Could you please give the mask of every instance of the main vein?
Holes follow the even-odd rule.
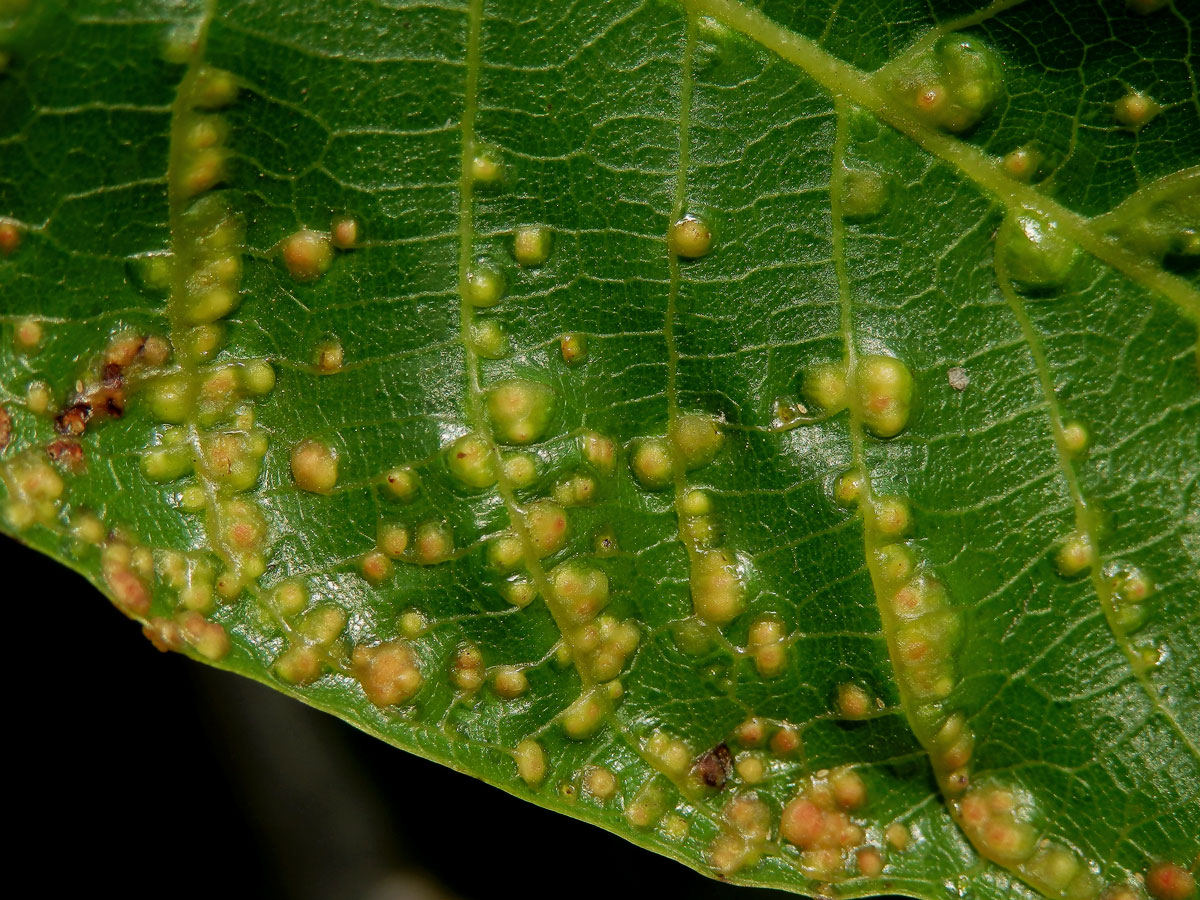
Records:
[[[667,225],[667,229],[683,215],[686,207],[687,177],[690,153],[690,129],[693,80],[693,59],[698,29],[696,16],[689,13],[684,51],[681,64],[680,109],[678,140],[678,169],[671,218]],[[678,352],[675,334],[675,321],[681,284],[680,260],[668,245],[667,254],[669,273],[668,299],[663,329],[667,355],[667,435],[671,435],[679,413],[678,392]],[[673,484],[677,521],[681,524],[683,519],[682,504],[686,489],[686,474],[682,461],[675,458]],[[684,540],[690,560],[696,555],[691,542]]]
[[[1009,178],[994,159],[977,148],[932,129],[898,107],[875,83],[871,76],[826,52],[811,40],[786,29],[738,0],[681,0],[687,9],[708,14],[802,69],[840,101],[848,101],[865,108],[928,151],[951,164],[1009,208],[1027,210],[1057,224],[1064,234],[1092,255],[1177,305],[1188,318],[1200,325],[1200,291],[1181,278],[1170,273],[1102,233],[1090,221],[1049,198],[1034,187]]]
[[[168,223],[172,256],[170,292],[167,303],[167,319],[172,344],[175,348],[181,372],[185,374],[189,383],[194,383],[199,373],[197,361],[193,355],[178,352],[189,328],[185,309],[188,296],[188,272],[182,262],[186,255],[181,243],[184,231],[184,217],[190,200],[177,176],[185,167],[186,144],[185,123],[191,110],[193,88],[202,75],[209,29],[216,15],[217,0],[206,0],[198,27],[193,51],[171,107],[167,181],[168,197]],[[221,514],[218,498],[219,487],[206,471],[196,404],[190,403],[183,426],[195,463],[196,476],[205,496],[205,529],[212,549],[228,564],[232,557],[221,538]]]
[[[505,474],[501,454],[484,411],[479,359],[471,339],[474,309],[468,301],[468,278],[474,254],[474,183],[472,165],[476,150],[475,126],[478,109],[478,90],[482,61],[481,38],[483,15],[483,0],[471,0],[468,10],[468,35],[464,105],[461,128],[461,154],[459,184],[459,240],[458,283],[460,299],[460,340],[464,350],[465,370],[467,384],[466,411],[471,427],[488,446],[497,475],[497,490],[507,510],[512,528],[522,546],[527,571],[543,599],[570,654],[585,690],[592,686],[593,680],[572,640],[569,619],[561,608],[545,570],[537,556],[522,507],[517,502],[512,484]]]

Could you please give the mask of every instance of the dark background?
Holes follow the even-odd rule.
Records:
[[[0,535],[0,572],[8,574],[4,595],[10,656],[9,706],[8,861],[10,874],[36,877],[48,896],[110,894],[123,898],[248,897],[296,900],[413,900],[494,898],[519,892],[523,900],[610,898],[615,894],[708,900],[774,900],[792,895],[723,885],[584,823],[545,811],[466,776],[401,751],[255,683],[154,649],[139,630],[80,576]]]

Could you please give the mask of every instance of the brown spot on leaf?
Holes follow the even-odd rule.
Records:
[[[85,402],[75,402],[55,418],[55,428],[60,434],[69,435],[78,435],[83,433],[92,414],[91,405]]]
[[[51,460],[72,471],[77,472],[83,469],[85,462],[83,449],[79,442],[71,438],[61,438],[53,441],[46,446],[46,451]]]
[[[6,449],[10,442],[11,438],[11,417],[6,408],[0,405],[0,452]]]
[[[71,404],[55,418],[55,428],[61,435],[77,436],[83,433],[92,419],[119,418],[123,415],[126,403],[126,397],[123,370],[113,362],[104,365],[103,380],[100,385],[78,390]]]
[[[721,789],[732,774],[733,768],[732,756],[726,744],[722,742],[699,757],[694,765],[693,770],[696,774],[707,786]]]
[[[0,255],[8,256],[15,252],[19,247],[21,242],[21,233],[18,227],[14,224],[10,222],[0,222]]]

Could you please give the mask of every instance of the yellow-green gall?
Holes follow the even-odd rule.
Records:
[[[723,530],[721,524],[711,516],[702,515],[700,516],[684,516],[679,521],[680,537],[684,543],[697,550],[718,546],[723,537]]]
[[[1000,65],[992,51],[976,39],[958,34],[950,34],[943,37],[928,51],[914,59],[906,70],[893,78],[890,87],[906,101],[915,117],[933,126],[955,133],[966,131],[975,125],[993,108],[1002,90]]]
[[[852,169],[846,171],[842,180],[840,196],[842,216],[854,220],[865,220],[879,215],[885,207],[889,198],[890,188],[888,181],[879,173],[868,169]]]
[[[555,406],[555,395],[551,388],[545,384],[527,379],[518,378],[500,382],[487,391],[486,409],[497,439],[504,443],[517,444],[528,444],[541,438],[545,433],[553,417]]]
[[[218,146],[224,142],[227,130],[224,121],[220,116],[197,116],[186,129],[184,140],[188,149],[196,151],[211,149]]]
[[[534,600],[537,595],[536,589],[532,582],[524,577],[508,581],[502,586],[500,591],[505,600],[517,608],[525,608]]]
[[[537,462],[534,456],[528,453],[520,452],[505,457],[502,464],[502,469],[505,479],[513,488],[520,489],[532,485],[537,479],[538,475]]]
[[[581,436],[580,441],[584,458],[602,475],[612,474],[615,466],[616,452],[616,445],[612,439],[593,431],[588,431]]]
[[[1115,571],[1105,571],[1114,590],[1114,598],[1122,604],[1140,604],[1151,596],[1155,590],[1155,584],[1140,568],[1122,565],[1115,568]]]
[[[557,567],[551,575],[555,598],[563,613],[576,622],[585,622],[594,618],[609,602],[609,582],[605,573],[594,567],[575,561],[569,561]]]
[[[177,182],[183,195],[191,197],[209,190],[224,181],[227,176],[226,163],[229,154],[221,147],[212,147],[197,151],[187,157],[183,170],[178,174]]]
[[[691,565],[690,587],[695,613],[702,621],[717,625],[729,624],[744,609],[744,585],[736,558],[728,550],[720,549],[696,553]]]
[[[411,699],[421,687],[423,680],[418,659],[410,647],[402,641],[393,641],[369,647],[362,645],[355,647],[351,657],[351,668],[369,701],[380,708],[404,703]]]
[[[855,375],[855,388],[861,417],[865,426],[878,437],[888,438],[899,434],[907,425],[912,405],[913,383],[908,367],[900,360],[890,356],[868,355],[858,359]]]
[[[911,579],[895,590],[890,599],[890,604],[893,614],[901,621],[909,621],[918,619],[927,614],[944,608],[948,602],[944,586],[937,579],[926,576],[918,576]]]
[[[443,522],[427,521],[418,525],[415,532],[414,547],[414,560],[422,565],[433,565],[446,561],[452,554],[454,549],[453,536],[447,524]]]
[[[615,794],[618,785],[615,775],[608,769],[602,766],[591,766],[585,772],[583,780],[584,787],[588,794],[601,801],[607,800]]]
[[[528,738],[519,742],[514,752],[514,757],[520,777],[531,787],[540,784],[545,777],[547,765],[544,750],[537,741]]]
[[[508,572],[513,570],[524,562],[524,548],[520,539],[513,532],[504,532],[488,542],[486,553],[488,564],[501,572]]]
[[[687,773],[692,764],[693,754],[685,742],[657,729],[651,734],[644,747],[644,753],[653,759],[655,767],[671,776],[678,778]]]
[[[597,484],[595,479],[590,475],[582,473],[575,473],[564,477],[555,484],[552,495],[554,500],[565,507],[584,506],[591,505],[597,498]]]
[[[529,506],[525,514],[525,524],[534,552],[540,559],[560,551],[565,545],[568,534],[568,519],[562,507],[549,501],[536,501]]]
[[[878,497],[874,504],[874,526],[884,537],[896,537],[908,531],[911,526],[911,514],[909,504],[905,498],[897,496]]]
[[[786,666],[787,659],[785,642],[787,633],[784,623],[772,615],[754,620],[750,627],[749,634],[748,650],[755,660],[756,668],[762,677],[773,677],[779,675]]]
[[[428,629],[429,623],[427,616],[418,609],[410,609],[402,613],[398,621],[399,628],[402,634],[410,638],[418,637]]]
[[[309,593],[303,582],[294,579],[281,582],[271,591],[270,598],[271,604],[279,614],[285,618],[290,618],[304,611],[309,601]]]
[[[351,217],[344,217],[335,220],[332,225],[330,235],[333,246],[341,250],[348,250],[357,246],[360,238],[360,230],[358,221]]]
[[[464,485],[477,489],[489,487],[496,483],[497,478],[494,454],[488,443],[476,433],[467,433],[452,442],[445,452],[446,463],[451,475]]]
[[[751,785],[760,783],[766,775],[766,766],[760,757],[751,753],[740,755],[735,764],[735,770],[739,778],[745,783]]]
[[[902,543],[891,543],[879,548],[875,554],[878,574],[881,580],[889,584],[897,584],[908,580],[914,572],[916,567],[916,558],[911,548]]]
[[[489,149],[478,149],[471,162],[470,169],[471,178],[477,183],[485,185],[495,184],[504,178],[504,168],[496,153]]]
[[[389,556],[379,549],[369,551],[361,557],[359,564],[360,570],[364,578],[372,584],[380,584],[393,574],[393,565]]]
[[[1078,422],[1068,422],[1062,426],[1062,442],[1065,449],[1072,455],[1079,455],[1086,449],[1089,441],[1089,434],[1086,426]]]
[[[668,233],[668,246],[671,253],[684,258],[693,259],[704,256],[710,252],[713,242],[713,234],[709,225],[700,217],[688,214],[671,223]]]
[[[98,517],[91,513],[85,512],[79,512],[71,516],[70,525],[70,531],[73,537],[87,544],[98,545],[103,542],[107,532],[105,525]]]
[[[146,392],[151,412],[158,420],[175,424],[181,424],[186,421],[192,409],[193,394],[190,382],[184,375],[166,375],[153,380],[147,385]]]
[[[53,397],[50,387],[43,381],[33,381],[26,388],[26,406],[30,412],[39,415],[46,413],[52,407]]]
[[[451,678],[459,689],[465,691],[475,691],[482,685],[485,671],[483,658],[480,650],[476,645],[468,643],[458,647],[451,663]]]
[[[208,477],[235,491],[247,490],[256,485],[267,446],[266,437],[261,431],[206,432],[200,435],[201,452],[200,463],[203,473]],[[302,462],[313,462],[315,457],[302,455]]]
[[[704,516],[712,512],[712,502],[708,494],[698,489],[692,489],[683,495],[679,503],[679,512],[681,516],[688,517]]]
[[[227,106],[236,100],[238,93],[238,85],[232,74],[224,70],[205,66],[198,71],[192,86],[193,94],[192,99],[196,107],[211,109]]]
[[[522,669],[516,666],[503,665],[496,667],[492,675],[493,687],[497,694],[504,699],[514,699],[525,693],[529,687],[527,677]]]
[[[309,492],[328,494],[337,482],[338,462],[336,452],[323,442],[313,439],[304,439],[292,449],[290,461],[293,478],[298,487]]]
[[[1014,283],[1028,289],[1044,290],[1061,286],[1066,280],[1077,258],[1077,248],[1059,229],[1057,224],[1030,214],[1009,213],[997,233],[996,252],[998,263],[1002,265]]]
[[[850,470],[838,476],[833,485],[833,495],[836,502],[844,506],[850,506],[856,503],[862,495],[865,483],[862,473],[857,470]]]
[[[319,374],[332,374],[342,370],[345,359],[345,353],[343,345],[336,337],[327,337],[317,342],[314,350],[313,357],[315,366]]]
[[[562,335],[559,341],[561,357],[566,364],[572,365],[582,362],[587,358],[588,353],[587,340],[585,335],[578,333],[568,333]]]
[[[470,340],[471,346],[477,354],[489,359],[499,359],[507,355],[510,350],[509,338],[497,320],[489,319],[476,319],[470,326]]]
[[[1077,576],[1090,569],[1096,560],[1096,551],[1089,535],[1082,532],[1076,532],[1066,538],[1060,546],[1055,556],[1055,562],[1060,574],[1069,577]]]
[[[301,686],[312,684],[324,673],[324,659],[320,649],[310,644],[301,643],[290,646],[280,653],[273,664],[273,671],[280,678],[290,684]]]
[[[1163,107],[1143,92],[1131,91],[1115,101],[1113,108],[1113,115],[1118,123],[1128,129],[1135,132],[1139,130],[1160,113]]]
[[[848,402],[845,366],[839,363],[819,365],[806,372],[803,380],[802,393],[809,403],[826,413],[833,414],[845,408]]]
[[[838,686],[836,694],[836,707],[838,715],[843,718],[853,720],[865,718],[874,710],[874,705],[869,694],[860,684],[848,682]]]
[[[193,458],[189,448],[182,446],[159,446],[144,452],[141,459],[142,470],[149,479],[159,482],[173,481],[193,471]]]
[[[486,308],[494,306],[501,300],[504,294],[505,286],[503,275],[499,270],[488,264],[480,262],[472,266],[467,272],[464,279],[463,294],[468,303],[477,308]]]
[[[178,25],[173,27],[164,35],[160,49],[161,56],[164,61],[179,65],[189,62],[194,56],[198,42],[198,36],[194,27],[190,25]]]
[[[562,712],[563,728],[569,738],[581,740],[591,736],[600,728],[603,723],[608,701],[606,695],[599,689],[594,689],[583,694]]]
[[[18,321],[14,328],[14,346],[20,352],[27,352],[36,348],[40,343],[43,337],[43,329],[40,322],[31,318],[26,318]]]
[[[285,267],[294,279],[300,282],[314,281],[329,270],[333,259],[332,245],[329,235],[307,229],[303,229],[286,238],[280,245],[281,258]]]
[[[680,460],[688,470],[692,470],[708,464],[722,447],[724,440],[720,420],[715,416],[704,414],[685,414],[675,418],[669,429],[669,435]]]
[[[909,829],[901,823],[897,822],[890,823],[885,831],[885,837],[889,845],[898,851],[903,852],[908,846],[911,839],[911,835]]]
[[[669,486],[672,482],[674,474],[674,458],[671,445],[665,438],[653,437],[639,440],[634,443],[630,456],[630,467],[637,481],[645,488],[652,490],[658,490]]]
[[[408,467],[396,467],[385,473],[383,480],[383,487],[389,495],[397,499],[405,501],[411,500],[419,489],[419,479],[415,471]]]
[[[513,244],[513,254],[518,264],[527,267],[536,267],[544,264],[549,257],[552,243],[552,235],[549,229],[543,226],[521,226],[514,231]]]
[[[241,379],[244,386],[251,394],[262,395],[270,392],[274,387],[276,380],[276,374],[270,362],[261,359],[245,362],[242,367]]]
[[[206,508],[207,502],[207,497],[203,489],[198,485],[193,484],[185,488],[180,492],[179,499],[179,504],[182,509],[188,512],[198,512]]]
[[[177,343],[180,349],[181,354],[196,361],[206,361],[212,358],[219,348],[224,337],[224,329],[222,325],[210,323],[197,326],[188,330],[185,334]]]
[[[1003,157],[1003,168],[1009,176],[1019,181],[1028,182],[1034,178],[1041,163],[1042,155],[1037,149],[1030,146],[1023,146],[1014,149]]]
[[[625,818],[632,825],[639,828],[647,828],[652,826],[660,820],[665,812],[667,801],[664,790],[657,780],[651,778],[640,787],[625,809]]]

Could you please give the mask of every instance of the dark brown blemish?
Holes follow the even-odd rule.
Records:
[[[61,413],[54,420],[55,428],[60,434],[69,435],[78,435],[83,433],[92,414],[92,410],[90,404],[83,402],[76,402]]]
[[[62,435],[77,436],[83,433],[92,419],[119,418],[124,414],[126,399],[123,366],[117,363],[105,363],[102,383],[84,393],[77,393],[74,402],[55,418],[55,428]]]
[[[85,466],[84,452],[80,443],[72,438],[59,438],[47,445],[46,452],[51,460],[74,472],[81,471]]]
[[[722,789],[734,770],[732,756],[726,743],[722,742],[699,757],[693,767],[694,771],[706,786]]]
[[[11,425],[11,417],[7,410],[4,406],[0,406],[0,452],[4,451],[10,443],[12,430]]]

